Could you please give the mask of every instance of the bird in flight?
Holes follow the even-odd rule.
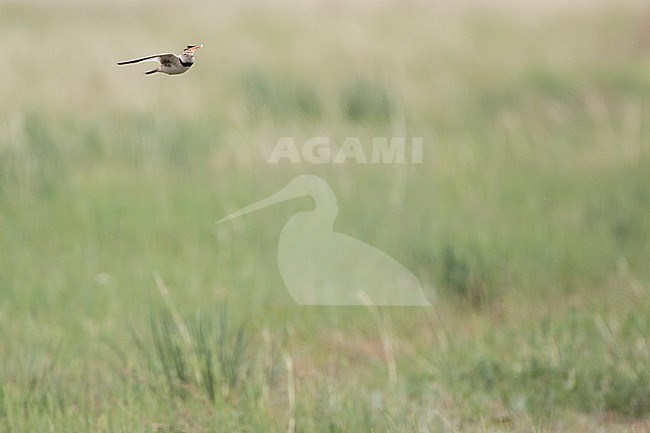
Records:
[[[137,63],[144,61],[155,61],[161,64],[157,69],[155,69],[145,72],[146,76],[158,72],[165,73],[169,75],[177,75],[186,72],[194,63],[194,55],[195,51],[203,47],[201,43],[200,45],[188,45],[179,56],[172,53],[157,54],[131,60],[118,62],[117,64],[121,65]]]

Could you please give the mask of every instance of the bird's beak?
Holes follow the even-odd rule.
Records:
[[[219,220],[216,224],[218,224],[237,218],[248,213],[256,211],[273,205],[290,199],[298,197],[305,194],[288,191],[286,188],[271,196],[254,203],[239,210]]]
[[[243,208],[219,220],[216,224],[218,224],[237,218],[245,214],[259,210],[287,200],[311,194],[309,186],[299,182],[290,182],[286,187],[274,194],[268,197]]]
[[[197,50],[203,47],[203,44],[199,44],[201,45],[188,45],[184,52],[188,53],[193,53]]]

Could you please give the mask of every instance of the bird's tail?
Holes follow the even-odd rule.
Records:
[[[145,72],[146,75],[155,74],[153,73],[159,72],[159,69],[156,69],[152,70]]]

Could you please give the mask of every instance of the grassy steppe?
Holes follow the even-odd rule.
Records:
[[[580,6],[410,2],[306,3],[142,3],[5,2],[0,7],[0,48],[5,62],[0,83],[0,432],[496,432],[641,432],[650,430],[650,8],[642,2],[601,2]],[[314,206],[308,198],[297,199],[216,227],[215,220],[274,192],[301,173],[317,174],[328,182],[339,200],[335,229],[381,249],[417,273],[433,306],[427,308],[301,307],[293,304],[278,273],[276,256],[279,231],[291,215]],[[266,164],[277,138],[290,136],[297,142],[323,135],[340,145],[345,137],[359,137],[369,154],[373,137],[424,137],[423,164]],[[140,75],[148,66],[116,67],[115,61],[180,48],[189,43],[205,43],[191,72],[177,77]]]

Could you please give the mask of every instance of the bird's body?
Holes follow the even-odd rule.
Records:
[[[126,61],[118,62],[118,65],[132,64],[147,61],[155,61],[161,64],[157,69],[155,69],[145,72],[148,75],[158,72],[165,73],[169,75],[177,75],[186,72],[194,63],[194,52],[198,49],[203,47],[203,45],[189,45],[179,56],[172,53],[166,53],[153,55]]]
[[[404,266],[382,251],[350,236],[334,231],[333,225],[338,213],[336,197],[326,181],[314,175],[300,175],[295,178],[282,190],[267,198],[246,207],[218,221],[223,222],[286,200],[307,195],[313,198],[315,205],[313,210],[299,212],[292,216],[282,229],[279,240],[277,257],[279,270],[288,291],[297,303],[303,305],[357,305],[424,306],[430,305],[417,278]]]

